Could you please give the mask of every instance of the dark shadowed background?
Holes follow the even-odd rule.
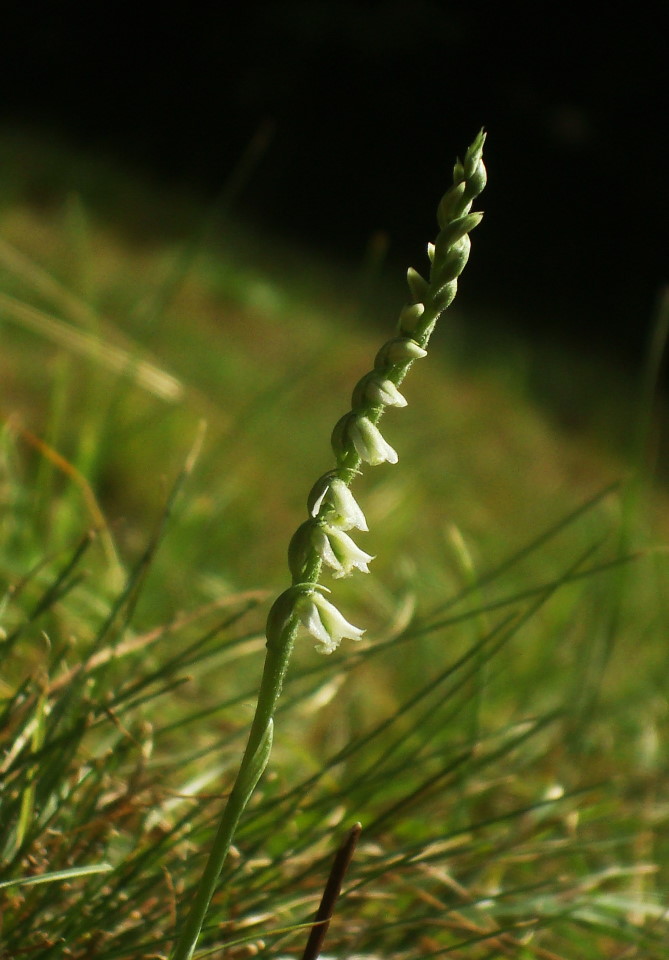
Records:
[[[237,213],[341,259],[360,264],[372,234],[385,232],[391,262],[420,264],[425,241],[434,234],[434,206],[449,181],[452,160],[484,125],[489,133],[486,155],[490,179],[483,204],[487,214],[462,291],[466,305],[499,311],[524,330],[553,334],[635,358],[641,351],[660,286],[669,282],[667,220],[669,213],[667,15],[642,2],[613,13],[609,5],[476,4],[404,0],[214,4],[156,8],[152,15],[140,3],[87,6],[22,1],[5,5],[3,124],[34,127],[124,160],[159,180],[189,184],[207,199],[217,196],[254,136],[267,139],[260,162],[236,202]]]

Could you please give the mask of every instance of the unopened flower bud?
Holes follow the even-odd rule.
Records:
[[[479,161],[478,165],[472,175],[467,179],[465,195],[470,204],[482,191],[486,187],[487,180],[487,172],[483,161]]]
[[[411,336],[415,331],[421,318],[425,312],[425,305],[422,303],[415,303],[411,304],[406,304],[401,311],[398,323],[400,331],[406,336]]]
[[[414,340],[407,337],[399,337],[386,342],[379,351],[375,359],[374,367],[378,370],[382,370],[397,363],[407,363],[426,356],[427,352]]]
[[[486,136],[485,130],[481,130],[472,144],[468,148],[465,154],[464,167],[465,178],[469,179],[474,176],[481,162],[482,154]]]
[[[437,221],[440,229],[442,229],[451,221],[461,216],[466,212],[467,201],[464,197],[466,185],[464,181],[456,183],[445,193],[440,202],[437,211]]]
[[[429,289],[429,284],[413,267],[409,267],[407,273],[407,282],[414,302],[425,302]]]
[[[454,279],[461,274],[468,260],[471,248],[471,241],[468,235],[464,235],[461,239],[437,256],[431,272],[431,284],[438,289],[444,283]]]
[[[436,248],[435,257],[438,259],[440,252],[450,247],[457,242],[477,226],[483,218],[483,213],[479,211],[467,214],[452,221],[445,226],[437,237],[435,244]]]

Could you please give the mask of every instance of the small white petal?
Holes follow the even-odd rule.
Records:
[[[344,576],[346,571],[344,569],[332,546],[328,533],[325,528],[319,526],[314,529],[311,539],[314,548],[324,563],[335,571],[335,576]]]
[[[346,638],[357,640],[365,633],[364,629],[357,628],[346,620],[336,607],[319,594],[315,598],[315,603],[319,610],[321,621],[336,646],[338,646],[342,638]]]
[[[349,576],[355,568],[368,574],[369,570],[367,565],[374,557],[367,554],[357,546],[350,536],[344,532],[328,526],[325,530],[337,563],[333,577],[338,578]]]
[[[331,484],[337,478],[334,472],[330,471],[319,478],[313,486],[307,499],[307,507],[310,515],[314,518],[317,516],[326,497],[328,496]]]
[[[338,643],[333,640],[323,624],[316,604],[313,601],[305,610],[302,616],[302,622],[308,631],[322,645],[316,648],[322,652],[331,652],[337,647]]]
[[[366,417],[357,416],[351,420],[349,429],[351,439],[359,456],[371,465],[378,465],[384,462],[398,463],[398,454],[384,439],[377,427]]]
[[[320,510],[322,504],[328,492],[328,488],[327,485],[313,503],[310,510],[311,516],[315,518],[318,514]]]
[[[334,642],[328,635],[327,640],[322,643],[316,645],[315,648],[316,651],[325,655],[329,655],[335,651],[338,648],[339,644]]]

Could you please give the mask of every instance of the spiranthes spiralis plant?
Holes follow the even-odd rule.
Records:
[[[384,344],[376,355],[373,368],[353,389],[351,410],[338,421],[331,437],[336,466],[316,481],[307,499],[308,518],[297,530],[289,544],[288,557],[292,583],[271,606],[266,627],[266,656],[254,717],[238,774],[221,816],[208,859],[173,952],[173,960],[187,960],[192,956],[237,824],[270,758],[273,732],[273,719],[297,633],[303,628],[318,641],[316,649],[325,654],[333,652],[344,638],[356,640],[365,632],[348,621],[324,594],[330,591],[320,583],[323,565],[331,570],[334,578],[347,577],[356,570],[367,572],[372,557],[357,546],[349,532],[353,530],[367,531],[366,517],[349,489],[364,463],[374,466],[399,461],[396,451],[384,440],[378,425],[387,406],[403,407],[407,403],[399,389],[413,363],[426,356],[428,343],[438,319],[456,297],[458,278],[467,263],[471,245],[469,234],[481,221],[483,213],[471,211],[473,202],[486,186],[486,174],[482,156],[485,134],[482,130],[453,170],[453,182],[436,209],[439,232],[434,243],[427,246],[430,263],[428,279],[410,267],[407,276],[410,299],[400,312],[397,335]]]

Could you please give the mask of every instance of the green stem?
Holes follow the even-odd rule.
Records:
[[[247,743],[233,788],[228,798],[203,872],[172,956],[172,960],[189,960],[193,955],[201,929],[232,841],[239,820],[269,759],[272,739],[273,717],[283,684],[298,627],[296,619],[283,634],[281,645],[268,645],[256,708]]]

